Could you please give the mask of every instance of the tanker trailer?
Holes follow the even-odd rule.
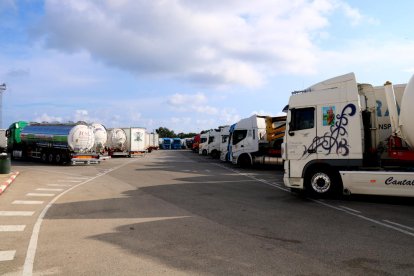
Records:
[[[8,150],[11,154],[12,158],[16,159],[21,158],[30,158],[45,162],[61,164],[61,163],[80,164],[95,164],[99,163],[99,155],[93,152],[92,148],[94,144],[95,138],[91,127],[83,124],[70,124],[28,123],[23,121],[19,121],[11,125],[7,131],[8,143]]]
[[[128,156],[128,151],[126,146],[127,142],[127,138],[126,134],[124,130],[119,128],[112,128],[114,129],[109,129],[108,136],[107,147],[108,151],[108,155],[112,157],[117,156]]]
[[[103,154],[105,151],[105,145],[107,141],[107,137],[108,135],[105,127],[101,124],[97,123],[94,123],[90,126],[92,126],[95,138],[95,142],[93,148],[93,149],[96,153]]]

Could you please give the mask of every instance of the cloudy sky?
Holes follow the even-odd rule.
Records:
[[[255,113],[266,115],[277,115],[287,103],[291,91],[302,89],[325,79],[354,71],[359,82],[381,85],[387,80],[397,83],[406,83],[414,72],[414,19],[411,15],[414,8],[414,1],[334,0],[225,0],[0,0],[0,83],[6,83],[7,88],[3,96],[3,129],[15,121],[78,121],[99,122],[108,127],[142,126],[152,130],[162,126],[178,132],[194,132],[234,123]]]

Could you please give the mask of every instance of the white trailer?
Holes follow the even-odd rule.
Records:
[[[399,196],[414,196],[414,123],[410,109],[414,102],[414,78],[406,85],[393,86],[389,83],[381,87],[374,87],[369,84],[357,84],[354,73],[350,73],[318,83],[305,90],[293,92],[289,100],[287,119],[287,127],[283,145],[284,171],[284,182],[286,186],[295,190],[305,190],[314,195],[321,196],[337,194],[365,194]],[[397,114],[400,106],[400,115]]]
[[[258,164],[281,165],[283,161],[281,157],[281,147],[285,130],[286,116],[278,116],[274,117],[266,116],[252,115],[251,117],[240,120],[234,127],[231,134],[232,138],[230,142],[229,151],[229,155],[232,163],[243,167],[250,166],[254,164]]]
[[[141,127],[131,127],[127,128],[123,128],[123,129],[126,134],[127,139],[126,142],[126,148],[127,156],[129,157],[140,156],[144,154],[147,150],[145,142],[145,137],[146,129]]]

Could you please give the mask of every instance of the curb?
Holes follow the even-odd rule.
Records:
[[[12,171],[12,175],[9,178],[9,179],[4,182],[4,183],[0,185],[0,195],[4,192],[9,185],[13,182],[19,173],[20,172],[15,172],[13,173]]]

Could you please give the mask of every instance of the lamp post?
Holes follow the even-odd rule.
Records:
[[[2,103],[3,93],[6,89],[6,85],[4,82],[1,86],[0,84],[0,127],[1,129],[3,125],[2,124],[2,111],[3,113]]]

